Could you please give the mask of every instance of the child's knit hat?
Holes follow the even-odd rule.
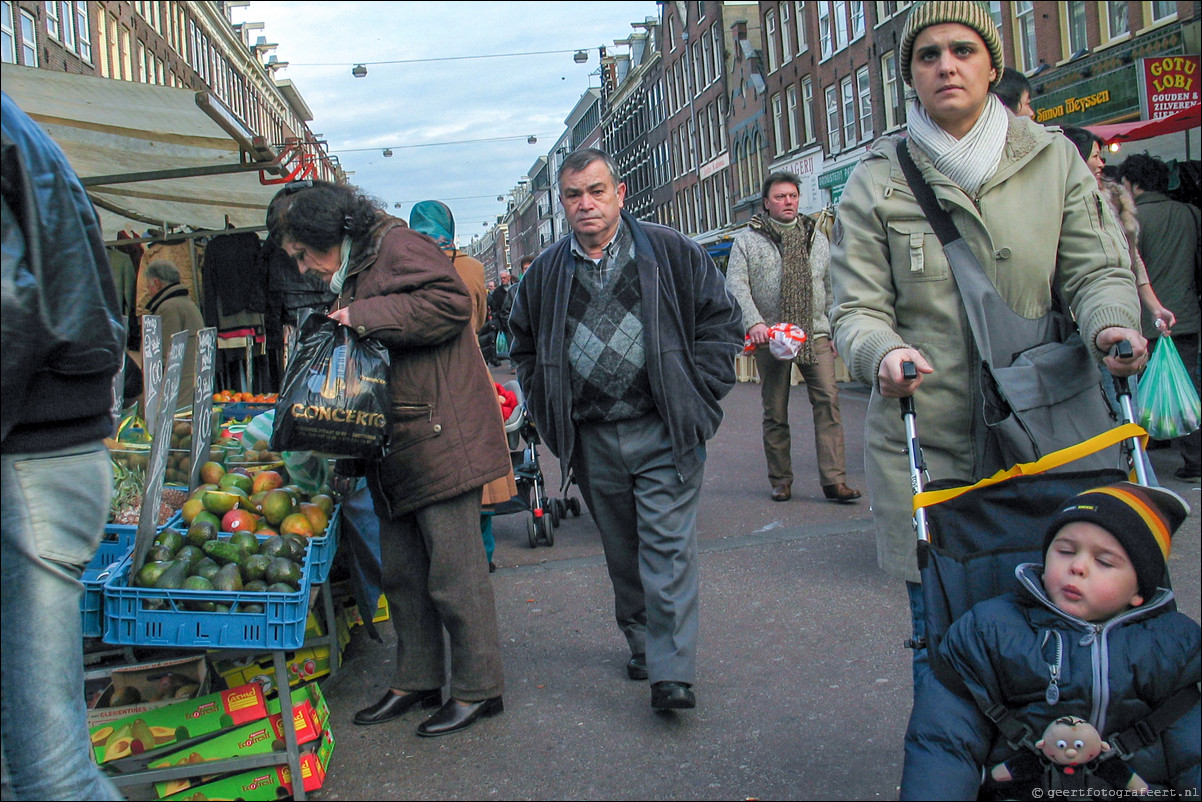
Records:
[[[1063,526],[1074,521],[1088,521],[1100,526],[1116,538],[1124,548],[1136,572],[1140,595],[1149,600],[1163,579],[1172,536],[1191,511],[1182,497],[1165,488],[1144,486],[1128,482],[1119,482],[1086,491],[1070,499],[1053,520],[1045,535],[1043,546],[1045,554],[1054,537]]]
[[[914,40],[923,29],[937,24],[958,23],[973,29],[981,36],[989,52],[992,65],[997,72],[994,84],[1001,79],[1004,68],[1002,39],[989,11],[983,4],[972,0],[930,0],[916,4],[908,17],[903,31],[899,55],[899,65],[903,81],[912,86],[911,66]]]

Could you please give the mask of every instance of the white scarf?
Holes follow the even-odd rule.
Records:
[[[340,268],[333,277],[331,283],[331,289],[336,294],[340,294],[342,290],[345,280],[351,252],[352,242],[351,237],[345,236],[342,241],[340,254],[341,260]]]
[[[995,172],[1003,151],[1008,129],[1008,114],[998,98],[990,93],[982,113],[967,134],[958,140],[934,122],[917,100],[911,101],[908,113],[908,136],[931,157],[934,167],[973,197],[986,180]]]

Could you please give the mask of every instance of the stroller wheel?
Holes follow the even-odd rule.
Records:
[[[567,499],[567,504],[571,511],[571,512],[574,517],[579,517],[581,513],[581,501],[577,498],[573,497]]]
[[[548,499],[545,504],[544,510],[545,516],[549,516],[552,527],[558,527],[563,516],[560,506],[560,501],[557,499]]]
[[[537,522],[539,519],[532,514],[527,520],[527,526],[528,542],[531,549],[537,548],[539,539]]]
[[[544,515],[540,520],[541,537],[546,546],[550,547],[554,545],[554,528],[548,516]]]

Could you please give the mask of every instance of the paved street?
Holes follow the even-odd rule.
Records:
[[[758,385],[738,384],[724,404],[728,417],[709,449],[700,531],[703,554],[698,709],[677,714],[651,712],[648,686],[625,678],[625,644],[613,622],[611,592],[595,527],[588,516],[569,518],[557,529],[555,547],[528,548],[524,515],[498,517],[495,586],[507,679],[505,714],[454,736],[425,740],[414,735],[422,711],[374,728],[352,725],[354,711],[376,701],[387,685],[394,653],[391,627],[382,624],[383,643],[372,642],[357,628],[341,675],[325,685],[338,746],[322,799],[895,799],[910,695],[909,652],[902,647],[909,621],[903,586],[877,570],[868,504],[841,506],[823,501],[815,472],[809,410],[803,386],[791,394],[796,481],[791,502],[770,502],[760,442]],[[1178,457],[1163,449],[1152,454],[1160,475],[1195,508],[1175,541],[1171,565],[1183,612],[1199,619],[1199,489],[1171,479]],[[868,395],[853,385],[842,393],[850,485],[864,489],[861,434]],[[558,487],[558,469],[546,449],[541,453],[549,487]],[[506,369],[497,369],[497,381],[513,378]]]

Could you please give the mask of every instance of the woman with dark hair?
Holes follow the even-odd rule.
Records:
[[[497,402],[471,326],[472,299],[450,260],[428,237],[418,234],[351,186],[304,180],[286,186],[271,202],[266,221],[271,235],[302,269],[323,277],[337,295],[328,316],[387,347],[391,356],[389,442],[381,456],[366,463],[367,480],[380,526],[381,586],[388,600],[397,637],[397,659],[389,688],[379,702],[356,713],[354,723],[365,725],[390,721],[417,706],[438,707],[446,670],[443,629],[450,635],[450,685],[448,698],[437,713],[417,727],[418,736],[436,736],[455,732],[503,711],[503,678],[494,599],[479,529],[482,486],[510,471],[510,460]]]
[[[1029,81],[1023,73],[1011,68],[1007,67],[996,84],[989,90],[997,96],[1004,106],[1017,116],[1024,116],[1033,120],[1037,117],[1030,103],[1031,95],[1031,86]]]
[[[1154,319],[1163,323],[1168,332],[1176,322],[1174,314],[1163,306],[1150,283],[1144,262],[1138,250],[1139,226],[1134,199],[1129,191],[1118,182],[1104,176],[1105,161],[1102,155],[1103,140],[1087,129],[1074,126],[1062,126],[1061,131],[1075,146],[1095,177],[1100,191],[1118,222],[1125,236],[1140,299],[1144,307]]]

